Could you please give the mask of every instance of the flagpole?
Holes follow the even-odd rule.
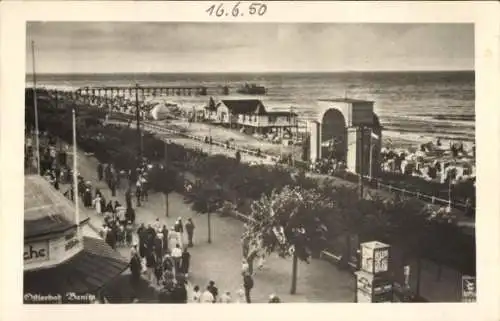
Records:
[[[75,204],[75,220],[77,228],[77,233],[79,233],[80,228],[79,205],[79,201],[78,199],[79,195],[78,186],[77,178],[78,180],[77,161],[77,151],[76,128],[76,117],[75,110],[73,107],[72,112],[73,135],[73,185]]]
[[[36,87],[35,54],[35,44],[33,40],[32,43],[32,58],[33,80],[33,96],[34,102],[35,124],[35,129],[36,149],[37,167],[37,171],[38,175],[41,175],[40,160],[40,155],[39,134],[38,113],[37,100]]]
[[[373,129],[371,129],[370,138],[370,143],[369,160],[369,178],[371,182],[372,176],[373,158]]]

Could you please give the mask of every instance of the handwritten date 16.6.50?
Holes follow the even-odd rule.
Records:
[[[267,12],[267,4],[258,2],[246,3],[242,4],[241,2],[238,2],[232,6],[226,3],[213,4],[209,8],[205,10],[210,16],[223,17],[241,17],[246,15],[255,16],[253,15],[262,16]]]

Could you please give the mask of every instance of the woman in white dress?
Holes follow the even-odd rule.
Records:
[[[169,233],[168,232],[169,248],[171,250],[175,248],[178,243],[181,247],[182,249],[182,244],[179,239],[178,233],[175,231],[174,227],[171,227],[171,229]]]
[[[102,214],[101,201],[101,199],[99,195],[97,195],[93,202],[95,204],[93,204],[97,214],[100,215]]]

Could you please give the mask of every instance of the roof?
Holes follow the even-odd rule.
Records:
[[[59,233],[76,226],[75,217],[75,208],[73,203],[69,200],[59,191],[54,188],[47,180],[40,176],[36,175],[25,176],[24,199],[24,238],[29,238],[54,233]],[[80,215],[80,222],[88,220],[88,218],[81,210]]]
[[[72,292],[79,294],[94,293],[104,285],[114,278],[118,276],[128,268],[128,263],[118,252],[114,250],[102,240],[88,237],[83,237],[83,243],[84,249],[69,260],[55,267],[32,271],[28,271],[24,273],[24,293],[49,294],[60,294],[64,296],[65,293]]]
[[[263,115],[267,113],[261,101],[256,99],[239,99],[237,100],[223,100],[221,101],[232,113],[237,114],[252,114]]]
[[[298,116],[298,114],[292,112],[284,111],[270,111],[266,114],[273,116]]]
[[[319,101],[326,102],[336,102],[353,103],[373,103],[373,101],[363,100],[348,98],[333,98],[329,99],[319,99]]]

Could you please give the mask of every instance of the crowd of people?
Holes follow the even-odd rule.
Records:
[[[251,291],[254,286],[253,274],[246,263],[243,264],[241,288],[236,290],[234,298],[231,291],[220,291],[214,281],[210,281],[203,289],[198,285],[192,285],[188,282],[191,254],[188,249],[194,246],[194,237],[195,225],[191,217],[184,224],[180,216],[170,229],[157,218],[155,222],[146,225],[142,223],[137,227],[135,210],[133,204],[133,191],[136,198],[135,206],[139,206],[148,201],[148,172],[152,165],[146,161],[134,171],[120,171],[112,164],[97,164],[97,177],[99,181],[105,181],[112,195],[108,200],[103,193],[81,174],[77,173],[78,198],[84,208],[94,211],[98,216],[102,216],[104,222],[100,231],[101,236],[111,248],[130,247],[130,269],[133,288],[142,277],[159,289],[158,302],[164,303],[251,303]],[[42,173],[58,190],[67,185],[64,195],[75,202],[75,195],[72,169],[67,164],[64,152],[56,152],[56,140],[47,134],[41,151],[41,165]],[[28,137],[25,159],[25,166],[35,165],[33,148]],[[117,189],[126,185],[124,206],[115,198]],[[275,294],[269,297],[269,303],[279,303],[280,299]],[[124,184],[124,180],[128,180],[128,184]]]
[[[138,244],[132,245],[130,264],[132,284],[137,284],[141,276],[159,288],[159,303],[251,303],[251,291],[255,284],[248,264],[244,259],[242,270],[242,288],[236,291],[236,298],[232,296],[231,291],[224,291],[220,293],[215,281],[211,280],[203,290],[197,285],[190,286],[188,280],[189,276],[191,255],[187,249],[193,246],[193,234],[195,227],[191,218],[184,224],[179,217],[170,229],[164,224],[162,225],[158,218],[154,223],[146,225],[142,223],[137,230]],[[269,300],[270,303],[280,303],[280,299],[276,295],[272,295]],[[187,237],[187,242],[184,242],[185,238],[185,232]]]
[[[131,247],[131,255],[130,266],[133,284],[137,283],[142,274],[149,281],[157,286],[161,286],[159,298],[162,303],[187,303],[187,291],[186,287],[190,264],[191,255],[187,248],[193,246],[193,241],[194,223],[190,218],[184,226],[181,218],[178,218],[175,223],[169,230],[165,224],[162,225],[158,219],[152,224],[145,225],[141,224],[137,230],[138,242]],[[184,231],[188,231],[188,242],[184,245]]]

